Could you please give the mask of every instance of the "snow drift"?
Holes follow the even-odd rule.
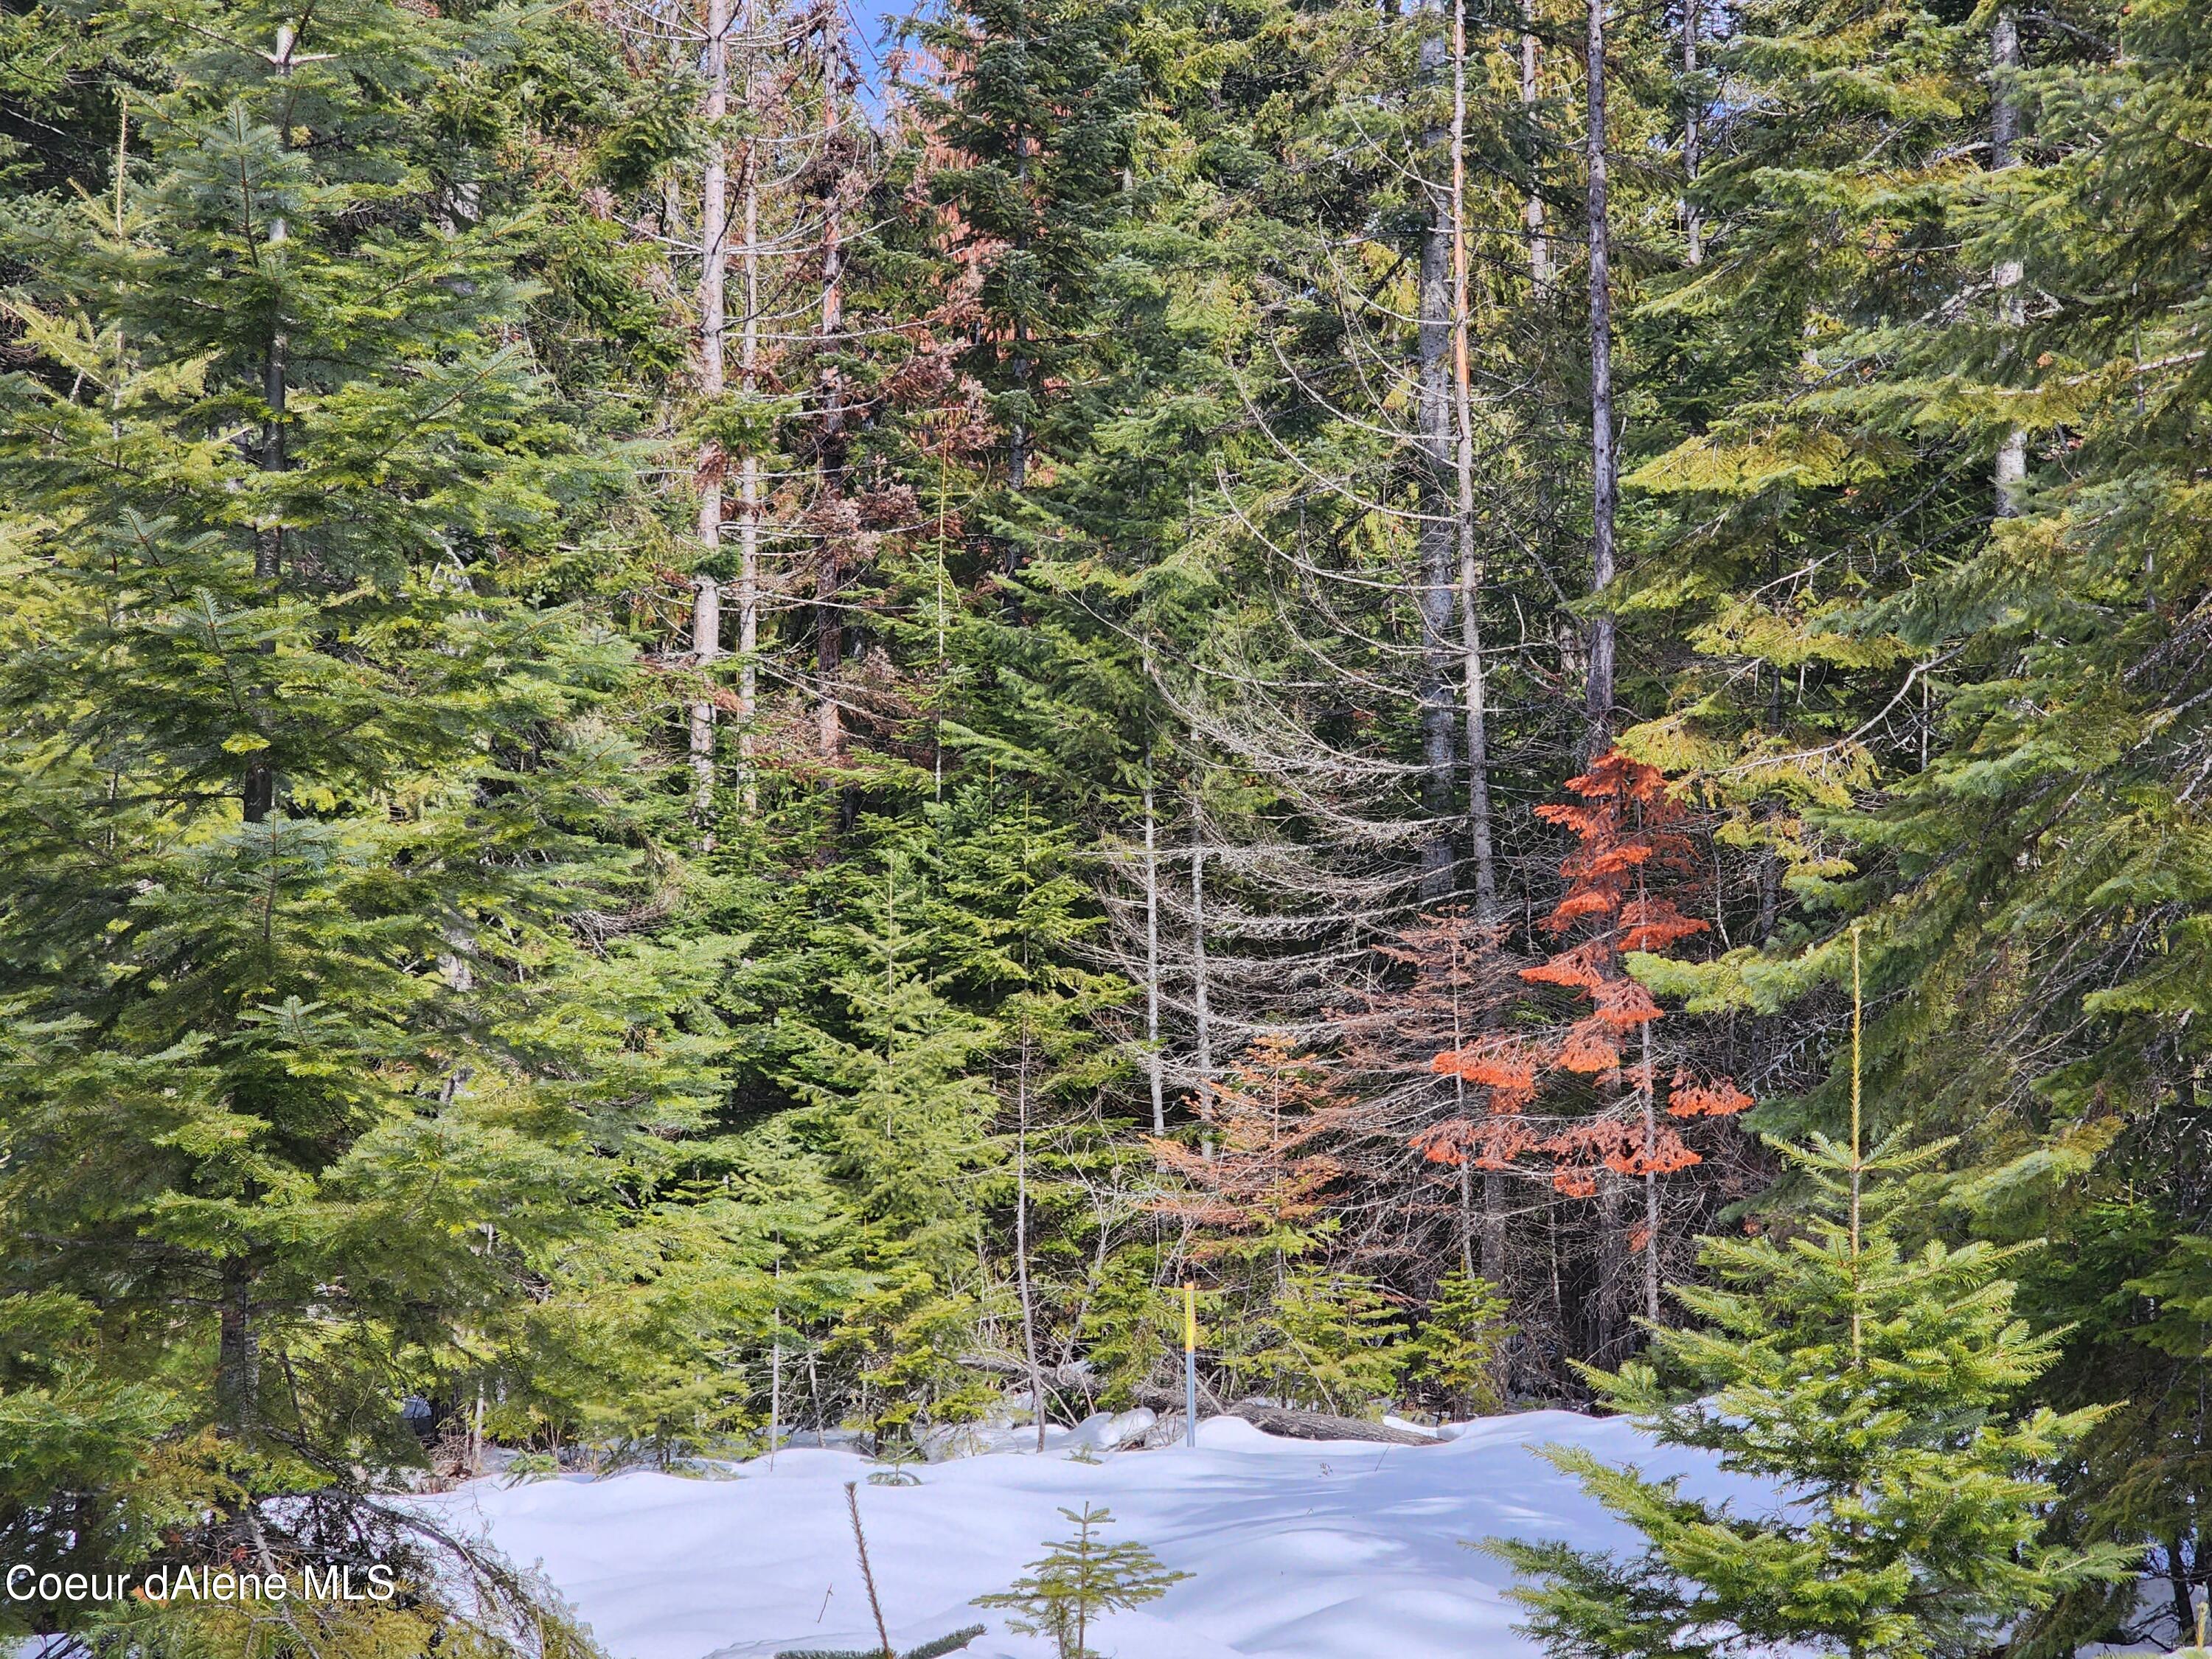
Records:
[[[1004,1588],[1066,1527],[1057,1510],[1092,1501],[1112,1510],[1110,1536],[1146,1543],[1167,1565],[1194,1575],[1149,1607],[1107,1619],[1091,1644],[1109,1659],[1510,1659],[1534,1650],[1516,1632],[1506,1568],[1464,1543],[1493,1535],[1569,1538],[1588,1546],[1626,1546],[1632,1538],[1532,1451],[1544,1442],[1570,1442],[1659,1474],[1685,1474],[1692,1491],[1750,1492],[1695,1454],[1656,1446],[1626,1423],[1549,1411],[1477,1420],[1434,1446],[1411,1447],[1279,1440],[1232,1419],[1206,1422],[1199,1445],[1079,1458],[1066,1440],[1045,1455],[1002,1451],[914,1469],[919,1484],[859,1488],[873,1567],[893,1639],[902,1649],[975,1622],[989,1627],[966,1651],[976,1659],[1040,1659],[1050,1647],[970,1607],[970,1597]],[[481,1480],[432,1500],[448,1523],[485,1538],[520,1566],[538,1565],[617,1659],[763,1659],[787,1648],[872,1648],[876,1639],[845,1514],[843,1486],[878,1467],[847,1451],[792,1449],[738,1467],[732,1480],[691,1480],[647,1473],[507,1485]]]

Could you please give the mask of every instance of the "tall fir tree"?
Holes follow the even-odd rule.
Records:
[[[468,1351],[605,1210],[601,1200],[647,1131],[688,1122],[711,1080],[672,1025],[663,963],[611,941],[642,891],[652,823],[631,782],[637,751],[617,723],[630,651],[591,611],[535,600],[567,549],[626,512],[626,473],[599,456],[529,349],[531,204],[501,167],[475,76],[512,64],[517,19],[495,9],[458,21],[376,0],[308,9],[210,0],[158,14],[125,7],[92,20],[100,48],[155,68],[161,90],[118,97],[102,188],[15,197],[6,211],[16,368],[0,389],[8,578],[0,775],[0,989],[6,1020],[0,1209],[10,1242],[0,1293],[33,1317],[22,1350],[42,1415],[68,1414],[88,1384],[100,1401],[72,1456],[39,1462],[0,1499],[0,1528],[97,1565],[249,1546],[267,1558],[420,1453],[398,1411],[409,1389],[444,1395],[456,1371],[501,1386]],[[129,1520],[149,1489],[167,1492],[161,1532]],[[304,1510],[260,1499],[307,1488],[322,1495]]]
[[[1711,1282],[1675,1291],[1699,1325],[1652,1330],[1650,1357],[1591,1377],[1606,1404],[1632,1417],[1661,1443],[1716,1453],[1720,1470],[1765,1481],[1773,1493],[1759,1511],[1683,1493],[1681,1479],[1655,1480],[1577,1448],[1551,1448],[1547,1455],[1646,1541],[1626,1558],[1555,1542],[1492,1541],[1488,1547],[1534,1582],[1515,1593],[1533,1612],[1528,1628],[1558,1659],[1723,1653],[1784,1646],[1864,1658],[1975,1655],[2069,1589],[2124,1573],[2129,1553],[2110,1544],[2080,1551],[2044,1537],[2053,1474],[2102,1413],[2094,1407],[2062,1413],[2016,1401],[2057,1354],[2058,1336],[2033,1332],[2012,1310],[2017,1286],[2002,1275],[2011,1251],[1979,1242],[1910,1250],[1898,1238],[1897,1215],[1947,1143],[1911,1148],[1895,1133],[1867,1154],[1861,1148],[1859,1018],[1854,1007],[1850,1138],[1782,1149],[1818,1194],[1800,1234],[1711,1239],[1703,1252]]]
[[[2080,1552],[2042,1537],[2053,1474],[2100,1414],[2096,1409],[2012,1411],[2013,1401],[2056,1357],[2057,1338],[2032,1333],[2011,1311],[2015,1286],[2001,1276],[2007,1253],[1984,1243],[1904,1249],[1890,1220],[1910,1172],[1941,1154],[1942,1143],[1908,1154],[1889,1142],[1866,1158],[1825,1139],[1789,1153],[1823,1194],[1805,1237],[1710,1240],[1703,1255],[1712,1282],[1675,1292],[1701,1325],[1654,1332],[1650,1358],[1591,1376],[1607,1406],[1631,1415],[1661,1443],[1715,1452],[1722,1470],[1771,1482],[1777,1500],[1759,1511],[1683,1493],[1680,1480],[1656,1480],[1577,1449],[1553,1449],[1550,1458],[1647,1541],[1626,1558],[1558,1543],[1492,1546],[1535,1583],[1516,1593],[1533,1611],[1528,1628],[1559,1659],[1720,1653],[1768,1645],[1869,1658],[1982,1654],[2018,1620],[2081,1584],[2121,1575],[2129,1554],[2110,1545]]]

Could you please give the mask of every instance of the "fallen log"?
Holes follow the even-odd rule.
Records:
[[[1393,1445],[1428,1445],[1439,1443],[1437,1437],[1413,1430],[1368,1420],[1301,1409],[1276,1407],[1249,1400],[1237,1402],[1225,1413],[1273,1435],[1305,1440],[1348,1440]]]
[[[1436,1436],[1366,1419],[1278,1405],[1268,1401],[1248,1399],[1224,1404],[1208,1390],[1202,1395],[1200,1417],[1230,1415],[1278,1437],[1317,1441],[1340,1440],[1395,1445],[1425,1445],[1439,1443]],[[1106,1382],[1086,1362],[1038,1367],[1045,1386],[1055,1393],[1096,1397]],[[1181,1392],[1145,1382],[1133,1389],[1134,1403],[1180,1418],[1184,1402]],[[1012,1356],[968,1354],[960,1356],[961,1364],[988,1373],[1028,1379],[1027,1363]]]

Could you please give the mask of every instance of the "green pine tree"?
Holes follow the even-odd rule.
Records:
[[[1007,1590],[975,1597],[975,1605],[1016,1611],[1008,1626],[1020,1633],[1048,1636],[1055,1643],[1058,1659],[1100,1659],[1086,1644],[1091,1626],[1099,1616],[1159,1599],[1173,1584],[1192,1575],[1166,1570],[1146,1546],[1130,1542],[1107,1544],[1097,1535],[1098,1528],[1112,1523],[1111,1511],[1086,1504],[1080,1512],[1063,1508],[1059,1512],[1077,1528],[1075,1535],[1052,1544],[1050,1551]]]
[[[1867,1158],[1817,1136],[1810,1146],[1783,1148],[1822,1200],[1802,1234],[1709,1241],[1703,1256],[1712,1282],[1675,1292],[1700,1326],[1653,1330],[1650,1358],[1590,1377],[1603,1399],[1667,1443],[1716,1452],[1723,1470],[1771,1483],[1774,1500],[1754,1510],[1700,1498],[1575,1448],[1550,1448],[1546,1455],[1647,1540],[1639,1553],[1622,1557],[1559,1542],[1486,1545],[1534,1583],[1514,1593],[1533,1613],[1528,1627],[1558,1659],[1638,1659],[1769,1649],[1847,1655],[1852,1659],[1957,1659],[1987,1651],[2008,1627],[2075,1585],[2122,1573],[2127,1553],[2110,1547],[2077,1552],[2043,1539],[2051,1474],[2101,1413],[2011,1408],[2056,1355],[2057,1338],[2033,1333],[2012,1312],[2014,1285],[2001,1275],[2010,1253],[1981,1242],[1908,1251],[1897,1241],[1891,1214],[1942,1145],[1908,1152],[1893,1137]]]
[[[1017,504],[1039,456],[1051,452],[1039,439],[1051,417],[1047,394],[1096,312],[1101,230],[1117,207],[1141,83],[1122,39],[1135,20],[1126,4],[1078,5],[1065,0],[970,0],[915,32],[953,68],[948,87],[925,102],[939,134],[966,163],[939,171],[931,185],[936,198],[958,206],[967,249],[980,262],[976,308],[985,323],[968,365],[988,390],[1004,439],[1004,485],[1010,501]]]
[[[1439,1282],[1408,1348],[1413,1356],[1412,1376],[1456,1411],[1473,1417],[1498,1412],[1504,1402],[1500,1381],[1505,1346],[1515,1329],[1507,1321],[1508,1304],[1494,1285],[1477,1276],[1456,1272]]]
[[[684,1036],[670,964],[611,936],[643,896],[652,818],[633,781],[641,757],[617,720],[632,653],[594,614],[532,599],[545,568],[627,509],[628,477],[595,448],[526,349],[528,206],[471,120],[471,76],[508,63],[511,17],[490,9],[459,19],[381,0],[292,9],[249,0],[97,14],[97,42],[159,72],[104,137],[113,166],[102,190],[18,195],[1,214],[16,341],[0,392],[0,562],[13,596],[0,629],[0,1294],[23,1336],[0,1364],[35,1458],[0,1476],[0,1535],[74,1540],[72,1565],[288,1545],[288,1528],[331,1525],[323,1510],[258,1501],[313,1488],[335,1504],[421,1456],[398,1411],[410,1388],[455,1399],[463,1376],[497,1389],[527,1361],[496,1334],[716,1086],[710,1058]],[[155,1493],[168,1530],[137,1523]]]
[[[862,1407],[857,1419],[878,1433],[905,1428],[923,1416],[953,1421],[976,1415],[987,1397],[955,1361],[973,1326],[982,1287],[975,1279],[975,1178],[997,1160],[988,1132],[995,1105],[982,1061],[999,1036],[997,1023],[954,1003],[933,961],[936,931],[927,924],[928,869],[902,859],[896,837],[874,870],[846,866],[843,896],[852,909],[830,941],[839,968],[825,997],[795,1024],[785,1077],[805,1106],[805,1135],[822,1150],[853,1218],[855,1263],[866,1273],[860,1291],[843,1310],[825,1352],[851,1364]]]

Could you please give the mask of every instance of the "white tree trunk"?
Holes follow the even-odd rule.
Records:
[[[738,623],[740,799],[748,813],[757,806],[757,787],[753,769],[754,739],[751,728],[757,711],[760,590],[760,546],[763,512],[761,459],[750,441],[739,462]],[[749,407],[759,390],[761,263],[760,228],[762,155],[758,144],[748,137],[741,160],[741,276],[744,312],[740,343],[740,384]],[[758,0],[753,0],[747,11],[743,100],[749,115],[754,114],[753,43],[759,33]]]
[[[727,49],[730,24],[728,0],[707,0],[705,52],[708,88],[703,112],[708,126],[702,170],[700,224],[702,263],[700,286],[700,393],[706,399],[718,398],[725,390],[726,280],[727,250],[727,184],[726,153],[719,124],[727,116],[730,84]],[[722,479],[726,459],[717,446],[705,446],[699,460],[696,535],[702,548],[695,579],[690,649],[696,673],[704,679],[720,654],[720,586],[714,568],[720,552],[723,511]],[[690,753],[694,778],[694,817],[702,829],[704,844],[711,847],[714,782],[714,703],[703,695],[690,704]]]
[[[1209,1018],[1204,892],[1204,848],[1201,811],[1194,782],[1193,787],[1191,839],[1192,951],[1198,1101],[1200,1118],[1210,1120],[1212,1074],[1212,1033]]]
[[[1015,1253],[1025,1364],[1030,1385],[1036,1449],[1045,1450],[1046,1416],[1044,1386],[1037,1357],[1033,1299],[1028,1259],[1027,1207],[1028,1204],[1027,1141],[1031,1055],[1030,1033],[1024,1019],[1017,1075],[1018,1133],[1017,1140],[1017,1203],[1015,1222]]]
[[[1686,82],[1693,83],[1687,88],[1682,153],[1686,187],[1693,188],[1698,181],[1701,161],[1703,99],[1693,85],[1699,69],[1701,11],[1698,0],[1682,0],[1681,69]],[[1683,205],[1686,262],[1693,267],[1703,263],[1704,230],[1698,206],[1686,196]]]
[[[1532,187],[1524,200],[1523,210],[1533,283],[1540,290],[1550,287],[1554,273],[1551,247],[1546,230],[1545,205],[1540,194]],[[1520,39],[1520,98],[1525,117],[1533,119],[1532,112],[1539,94],[1540,58],[1538,38],[1532,28],[1525,28]],[[1533,9],[1524,14],[1524,22],[1533,22]]]
[[[1146,916],[1146,972],[1147,1066],[1153,1134],[1164,1135],[1164,1057],[1160,1046],[1160,1005],[1159,899],[1155,798],[1148,767],[1143,797]]]
[[[1990,52],[1993,86],[1990,152],[1992,170],[2004,170],[2018,164],[2021,113],[2011,79],[2021,69],[2022,60],[2016,15],[2010,9],[2000,9],[1992,27]],[[2010,428],[2000,445],[1993,471],[1998,517],[2009,517],[2017,514],[2026,479],[2026,430],[2018,425]],[[1994,271],[2001,321],[2016,330],[2024,322],[2023,268],[2019,260],[2001,261]]]
[[[1421,243],[1416,352],[1416,420],[1422,460],[1417,532],[1419,566],[1417,600],[1422,623],[1423,664],[1419,700],[1423,765],[1423,801],[1431,827],[1422,849],[1421,897],[1425,903],[1441,903],[1451,895],[1454,860],[1452,824],[1456,757],[1452,730],[1455,649],[1450,636],[1460,536],[1447,483],[1454,472],[1451,358],[1455,333],[1451,278],[1457,241],[1451,197],[1447,191],[1425,184],[1427,218]],[[1449,51],[1445,34],[1424,24],[1418,67],[1424,88],[1437,78]],[[1424,134],[1425,161],[1444,134],[1432,131]],[[1442,9],[1430,0],[1423,14]]]
[[[1592,399],[1593,522],[1591,592],[1603,596],[1614,578],[1614,516],[1618,489],[1618,465],[1615,453],[1611,359],[1608,178],[1607,165],[1605,0],[1587,0],[1587,225],[1589,255],[1589,288]],[[1585,718],[1588,758],[1594,759],[1610,745],[1615,690],[1616,624],[1610,610],[1593,615],[1589,627]]]
[[[826,542],[819,549],[816,586],[816,668],[821,682],[817,708],[818,744],[823,759],[835,764],[842,755],[843,738],[838,684],[843,656],[842,573],[835,546]],[[842,177],[833,178],[824,196],[819,305],[819,336],[825,355],[835,351],[842,331]],[[825,156],[835,155],[841,121],[843,11],[832,4],[820,11],[823,150]],[[824,366],[822,448],[824,495],[840,482],[841,467],[836,459],[844,425],[841,380],[835,368]]]
[[[1475,548],[1471,380],[1471,319],[1466,204],[1467,45],[1463,6],[1454,5],[1452,30],[1453,104],[1451,138],[1452,336],[1454,367],[1455,512],[1459,571],[1458,595],[1465,706],[1465,758],[1468,774],[1468,825],[1477,918],[1486,926],[1496,919],[1497,892],[1488,771],[1486,684],[1481,657],[1479,606],[1480,581]]]

